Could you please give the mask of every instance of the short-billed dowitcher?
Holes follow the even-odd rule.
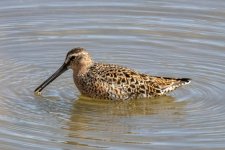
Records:
[[[186,78],[174,78],[153,76],[145,74],[139,73],[129,68],[113,64],[94,63],[92,59],[88,52],[83,48],[74,48],[68,52],[65,60],[62,66],[50,77],[39,86],[34,92],[40,94],[43,89],[50,83],[64,72],[69,69],[73,69],[73,78],[76,85],[82,95],[87,96],[93,98],[101,99],[120,100],[150,98],[158,96],[163,95],[183,85],[190,83],[190,79]]]

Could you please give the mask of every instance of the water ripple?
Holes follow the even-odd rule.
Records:
[[[1,22],[0,43],[0,81],[1,85],[0,96],[0,129],[1,149],[97,149],[101,148],[118,149],[193,149],[224,149],[225,134],[224,87],[225,61],[224,46],[224,8],[225,4],[222,0],[211,1],[207,0],[203,2],[191,0],[187,1],[143,1],[139,3],[132,1],[117,2],[85,1],[70,2],[57,0],[53,2],[46,2],[42,0],[38,2],[32,0],[26,3],[22,1],[3,1],[0,10]],[[124,102],[94,101],[80,96],[79,92],[74,85],[71,71],[67,72],[46,88],[42,96],[35,96],[32,91],[61,65],[68,50],[78,46],[87,48],[96,61],[120,64],[148,74],[163,76],[180,77],[188,77],[192,79],[192,83],[177,90],[167,96],[156,99]]]

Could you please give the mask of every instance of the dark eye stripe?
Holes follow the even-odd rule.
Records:
[[[73,56],[69,59],[72,60],[76,59],[75,58],[75,56]]]

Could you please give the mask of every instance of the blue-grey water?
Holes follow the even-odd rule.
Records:
[[[121,149],[191,150],[225,150],[225,37],[225,0],[220,0],[147,0],[137,0],[111,1],[95,0],[91,1],[83,0],[56,0],[52,1],[38,0],[1,0],[0,5],[0,150],[59,150],[82,149]],[[81,97],[73,82],[71,70],[64,74],[44,90],[42,96],[35,96],[32,91],[63,63],[66,54],[72,47],[84,47],[90,52],[95,61],[119,64],[133,68],[141,72],[159,76],[182,77],[192,78],[192,83],[179,89],[165,97],[149,100],[119,102],[105,101],[95,101]]]

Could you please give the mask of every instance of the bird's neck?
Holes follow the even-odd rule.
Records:
[[[94,63],[90,63],[83,65],[79,65],[79,68],[75,70],[73,68],[73,76],[74,82],[77,87],[82,94],[86,94],[85,93],[86,90],[84,90],[88,87],[85,86],[87,74],[88,74],[90,68],[93,64]]]
[[[85,64],[80,64],[80,65],[75,68],[77,69],[73,69],[73,72],[74,76],[78,77],[81,76],[85,75],[89,70],[89,68],[93,65],[93,61],[90,60],[90,61],[83,63]]]

